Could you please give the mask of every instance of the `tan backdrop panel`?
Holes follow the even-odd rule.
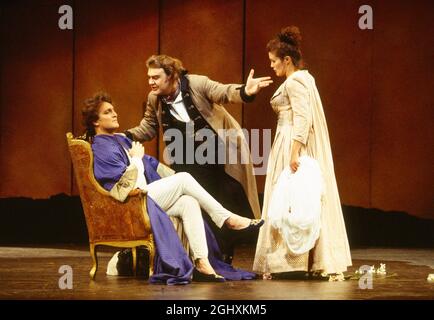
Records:
[[[361,31],[358,27],[358,10],[360,2],[354,1],[345,2],[336,0],[319,5],[318,1],[281,1],[268,2],[258,1],[247,1],[246,16],[246,69],[255,66],[258,75],[271,75],[275,81],[271,88],[265,90],[258,96],[254,105],[245,108],[244,116],[246,128],[273,128],[273,137],[277,119],[269,104],[270,96],[285,79],[276,77],[270,66],[265,44],[285,26],[298,25],[303,37],[302,49],[310,73],[315,77],[323,103],[328,125],[335,165],[335,170],[342,202],[347,204],[369,206],[369,171],[370,101],[369,94],[371,79],[369,70],[371,59],[370,33]],[[258,179],[260,183],[259,190],[263,190],[264,178]]]
[[[24,1],[3,5],[1,24],[2,39],[1,44],[2,57],[1,80],[1,128],[0,197],[15,197],[20,196],[38,198],[44,198],[63,192],[68,192],[71,186],[70,161],[67,153],[65,133],[71,129],[72,99],[72,31],[58,29],[58,9],[61,5],[70,3],[70,1],[46,1],[42,4]]]
[[[75,86],[74,105],[74,130],[77,134],[82,132],[81,119],[81,110],[84,100],[100,90],[108,92],[112,96],[119,118],[121,131],[137,125],[143,116],[143,109],[142,104],[146,99],[148,88],[145,65],[146,57],[157,51],[158,33],[158,2],[137,0],[125,2],[115,1],[86,1],[76,1],[76,24],[75,71],[74,82]],[[157,140],[145,143],[146,152],[151,155],[157,155]]]
[[[199,2],[195,1],[172,1],[163,1],[161,8],[160,41],[160,53],[178,57],[190,73],[205,75],[216,81],[224,83],[244,83],[242,66],[243,52],[243,0],[225,1],[204,0]],[[227,105],[227,109],[238,122],[242,124],[242,104]]]
[[[104,90],[110,93],[116,105],[121,126],[120,131],[138,124],[143,115],[142,104],[149,91],[147,81],[145,63],[146,57],[153,53],[157,50],[158,24],[158,1],[143,1],[137,0],[125,2],[100,0],[88,2],[89,1],[76,1],[76,17],[75,82],[75,116],[74,128],[78,133],[81,129],[80,112],[84,100],[98,90]],[[155,142],[147,145],[148,151],[155,151]]]
[[[433,1],[378,1],[374,9],[374,66],[372,162],[372,206],[380,209],[405,211],[417,215],[434,218],[434,150],[433,145],[434,137],[433,128],[434,110],[433,100],[434,80],[433,76],[434,64],[434,51],[432,37],[434,33],[433,19],[434,5]]]

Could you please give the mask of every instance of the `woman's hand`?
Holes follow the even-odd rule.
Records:
[[[299,162],[299,155],[297,154],[293,155],[291,157],[290,163],[290,167],[292,171],[292,173],[295,173],[298,169],[300,163]]]
[[[295,173],[297,171],[300,164],[299,160],[299,156],[302,145],[302,143],[296,140],[293,140],[292,148],[291,149],[290,166],[292,173]]]
[[[134,141],[133,140],[131,149],[129,151],[129,155],[132,157],[137,157],[141,159],[142,159],[145,153],[144,148],[142,144],[136,141]]]

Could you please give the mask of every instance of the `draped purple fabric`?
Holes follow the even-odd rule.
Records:
[[[208,258],[212,267],[213,267],[216,273],[222,276],[227,280],[235,281],[240,280],[251,280],[255,279],[257,275],[254,273],[240,269],[236,269],[229,264],[225,263],[222,259],[222,255],[220,249],[213,233],[210,227],[204,219],[208,251]]]
[[[154,262],[154,274],[149,278],[150,283],[165,283],[169,285],[176,284],[186,284],[190,283],[193,270],[194,267],[180,240],[171,220],[165,212],[148,196],[147,199],[147,205],[151,226],[154,236],[156,251]]]
[[[117,135],[98,135],[94,137],[92,148],[94,156],[94,175],[98,182],[108,191],[116,184],[125,172],[126,168],[131,164],[125,150],[129,150],[131,148],[132,144],[131,140],[125,136],[116,134]],[[157,159],[148,155],[145,155],[142,160],[144,164],[146,178],[148,183],[157,180],[161,178],[156,171],[159,163]]]
[[[154,273],[149,280],[152,283],[181,284],[186,284],[190,282],[192,273],[194,267],[179,238],[169,217],[158,205],[153,199],[147,196],[147,203],[149,216],[156,246],[156,252],[154,262]],[[130,149],[132,145],[131,140],[125,136],[116,134],[117,135],[98,135],[94,137],[92,148],[94,155],[94,172],[96,179],[108,192],[113,186],[122,176],[130,163],[127,155],[125,149]],[[225,277],[226,280],[247,280],[254,279],[256,274],[238,269],[233,268],[231,265],[224,263],[221,259],[221,253],[216,240],[208,224],[204,220],[208,248],[209,252],[209,259],[210,263],[217,273]],[[146,155],[142,158],[145,170],[145,176],[148,184],[161,178],[157,172],[157,169],[159,164],[158,160],[150,156]]]

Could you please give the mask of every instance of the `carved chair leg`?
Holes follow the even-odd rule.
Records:
[[[137,249],[138,248],[134,247],[132,249],[133,266],[133,275],[137,275],[136,269],[137,263]]]
[[[153,266],[154,260],[155,250],[154,246],[153,241],[150,241],[147,247],[149,251],[149,277],[153,275],[154,269],[154,264]]]
[[[98,265],[96,245],[94,244],[90,244],[90,252],[93,263],[93,265],[90,271],[90,277],[92,280],[96,277],[95,276],[97,269]]]

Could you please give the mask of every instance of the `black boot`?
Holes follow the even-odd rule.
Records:
[[[119,276],[133,276],[133,265],[132,250],[129,248],[123,249],[118,253],[118,260],[116,266]],[[136,253],[137,253],[136,260],[136,275],[139,277],[149,278],[149,252],[144,248],[137,248]]]
[[[232,264],[234,253],[234,242],[232,238],[233,237],[228,237],[224,239],[222,239],[220,246],[221,251],[222,255],[222,260],[226,263],[230,265]]]

